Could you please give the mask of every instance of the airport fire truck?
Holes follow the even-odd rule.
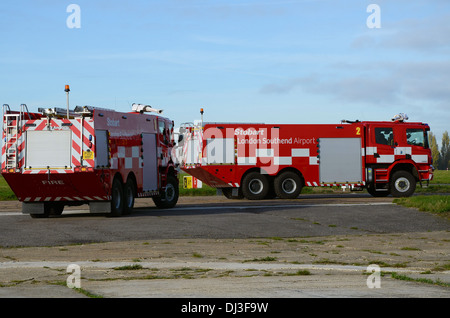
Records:
[[[297,198],[303,187],[320,187],[345,186],[357,191],[365,188],[372,196],[409,196],[413,194],[417,183],[427,186],[433,175],[432,159],[427,134],[430,128],[426,123],[406,122],[407,118],[406,114],[398,114],[390,121],[352,121],[344,120],[337,124],[288,124],[278,125],[251,123],[201,123],[181,126],[180,135],[182,135],[180,161],[183,170],[210,186],[220,189],[227,198],[245,198],[252,200],[278,197],[288,199]]]
[[[170,208],[176,205],[178,198],[178,183],[177,174],[171,154],[174,145],[173,134],[174,122],[161,116],[161,111],[146,105],[132,104],[132,112],[127,113],[88,106],[78,106],[72,111],[61,108],[41,108],[35,113],[29,112],[26,105],[21,105],[19,111],[13,111],[6,103],[3,107],[3,125],[1,171],[4,178],[22,204],[22,211],[34,217],[45,217],[62,214],[64,206],[88,204],[91,212],[100,212],[115,216],[131,213],[136,197],[152,197],[156,205],[161,208]]]

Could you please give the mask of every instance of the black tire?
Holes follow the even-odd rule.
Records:
[[[118,217],[122,215],[124,211],[124,194],[122,182],[118,179],[116,177],[113,182],[111,194],[111,209],[110,216],[114,217]]]
[[[265,199],[269,191],[269,182],[266,176],[261,174],[257,172],[251,172],[245,176],[242,182],[242,192],[245,198],[249,200],[260,200]]]
[[[372,184],[367,187],[367,192],[374,197],[387,197],[390,193],[390,191],[376,191],[374,185]]]
[[[60,216],[62,213],[64,209],[64,205],[60,203],[56,202],[45,202],[44,205],[44,213],[40,214],[31,214],[29,215],[33,218],[47,218],[51,216]]]
[[[152,198],[155,204],[158,208],[164,209],[173,208],[177,203],[179,195],[179,183],[176,177],[172,176],[169,176],[167,182],[166,188],[164,192],[159,196],[154,197]]]
[[[290,171],[286,171],[277,176],[274,181],[274,189],[276,194],[279,198],[286,199],[296,199],[300,195],[303,185],[302,179],[299,175],[294,172]]]
[[[395,197],[407,197],[411,196],[414,192],[416,187],[416,181],[414,177],[409,172],[400,170],[393,173],[390,182],[390,190],[391,194]]]
[[[135,185],[133,179],[128,179],[124,187],[124,195],[123,193],[124,201],[124,205],[123,214],[128,215],[132,213],[134,207],[136,192]]]
[[[44,213],[36,214],[30,213],[30,216],[33,218],[48,218],[49,216],[49,212],[44,211]]]

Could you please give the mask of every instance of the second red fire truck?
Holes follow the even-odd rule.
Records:
[[[409,196],[413,194],[417,184],[427,184],[433,177],[432,159],[427,134],[430,128],[427,124],[418,122],[406,122],[407,116],[399,113],[390,121],[343,121],[338,124],[303,124],[277,125],[250,123],[207,123],[182,127],[180,133],[184,135],[180,158],[182,169],[210,186],[220,189],[226,197],[243,197],[254,200],[276,197],[288,199],[297,198],[303,187],[348,186],[354,190],[366,188],[372,196]]]

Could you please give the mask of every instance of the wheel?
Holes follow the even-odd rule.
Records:
[[[130,214],[133,210],[134,205],[135,201],[135,194],[136,192],[134,182],[132,179],[128,179],[125,185],[124,190],[124,207],[123,214]]]
[[[113,182],[111,194],[112,198],[111,199],[111,209],[110,216],[116,217],[121,216],[124,211],[124,194],[122,182],[118,179],[116,177]]]
[[[33,218],[47,218],[49,217],[49,213],[48,211],[44,211],[44,213],[38,214],[29,213],[31,214],[29,215]]]
[[[407,197],[411,196],[414,192],[416,187],[416,180],[409,172],[400,170],[402,171],[397,171],[393,173],[390,183],[390,188],[391,194],[395,197]]]
[[[44,213],[40,214],[31,214],[29,215],[33,218],[47,218],[51,216],[60,216],[62,213],[64,209],[64,205],[60,203],[56,202],[45,202],[44,205]]]
[[[48,211],[49,216],[60,216],[62,213],[64,209],[64,205],[60,203],[54,202],[50,203],[45,203],[44,206],[44,211]]]
[[[367,187],[367,189],[368,193],[374,197],[385,197],[389,195],[390,193],[390,191],[376,191],[374,185],[372,184]]]
[[[265,199],[269,191],[269,182],[266,176],[261,174],[257,172],[251,172],[244,177],[242,184],[242,192],[245,198],[249,200],[260,200]]]
[[[285,199],[294,199],[298,197],[302,189],[303,185],[302,181],[299,175],[294,172],[290,171],[286,171],[281,174],[275,178],[274,183],[274,187],[276,195],[280,198]]]
[[[160,208],[166,209],[167,208],[171,208],[175,206],[178,200],[179,194],[179,186],[178,188],[179,183],[177,179],[173,176],[169,176],[167,182],[166,188],[164,192],[159,196],[155,197],[152,198],[157,207]]]

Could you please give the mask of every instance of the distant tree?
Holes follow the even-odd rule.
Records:
[[[449,135],[447,131],[444,131],[442,139],[442,143],[440,155],[440,169],[444,170],[448,168],[450,157],[450,139]]]
[[[431,132],[429,132],[429,142],[430,148],[432,153],[433,165],[435,168],[438,168],[439,164],[440,156],[439,148],[437,143],[435,135]]]

